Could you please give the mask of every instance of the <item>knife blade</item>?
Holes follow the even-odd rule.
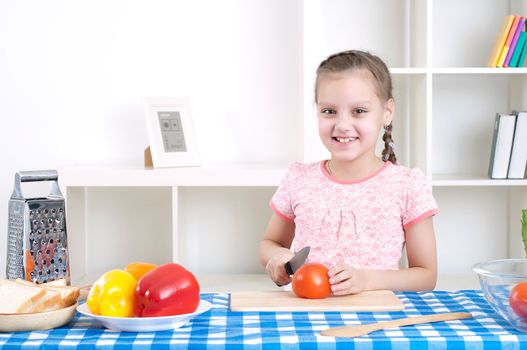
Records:
[[[285,265],[285,269],[286,271],[289,275],[293,275],[304,263],[305,262],[310,251],[310,246],[306,246],[300,250],[294,255],[292,259],[288,261]]]

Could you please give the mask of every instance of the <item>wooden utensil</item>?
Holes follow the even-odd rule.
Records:
[[[352,326],[345,326],[329,328],[325,330],[321,331],[321,335],[337,337],[346,337],[350,338],[368,334],[373,331],[410,325],[436,322],[470,318],[473,316],[469,313],[463,312],[455,312],[453,313],[447,313],[419,316],[411,317],[407,317],[395,320]]]

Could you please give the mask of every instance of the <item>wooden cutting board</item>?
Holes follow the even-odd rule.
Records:
[[[274,291],[252,292],[232,292],[230,300],[230,307],[231,311],[271,311],[276,312],[283,311],[287,312],[294,311],[317,311],[324,312],[329,311],[354,312],[365,311],[369,312],[382,311],[399,311],[404,309],[404,305],[392,291],[384,290],[369,291],[354,295],[338,296],[332,296],[322,299],[311,299],[299,298],[291,291]]]

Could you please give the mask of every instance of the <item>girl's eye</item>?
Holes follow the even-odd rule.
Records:
[[[356,108],[355,111],[355,113],[360,114],[368,112],[364,109],[362,108]]]
[[[336,111],[331,109],[322,109],[321,112],[321,114],[329,115],[333,115],[336,114]]]

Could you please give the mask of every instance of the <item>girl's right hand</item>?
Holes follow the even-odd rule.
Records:
[[[292,277],[287,273],[285,269],[285,264],[295,255],[290,251],[286,252],[281,252],[272,256],[269,260],[266,265],[266,272],[275,283],[279,286],[283,286],[288,284],[292,282]]]

